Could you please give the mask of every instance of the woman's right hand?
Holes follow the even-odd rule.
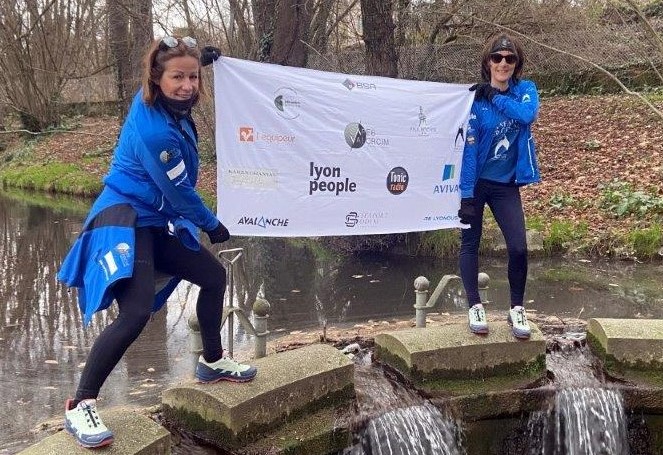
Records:
[[[458,215],[462,224],[472,224],[476,219],[476,215],[475,198],[462,198],[460,208],[458,212]]]
[[[227,228],[219,221],[219,225],[214,229],[210,231],[206,231],[211,243],[214,244],[222,243],[230,239],[230,234]]]

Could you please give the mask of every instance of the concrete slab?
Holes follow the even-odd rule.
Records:
[[[336,349],[325,344],[316,344],[264,357],[253,362],[258,369],[258,374],[252,382],[240,384],[225,382],[214,384],[199,384],[195,382],[187,382],[164,391],[162,401],[165,415],[184,428],[203,435],[227,449],[239,447],[286,423],[321,409],[348,402],[354,397],[354,364]]]
[[[380,334],[375,337],[376,358],[392,366],[424,388],[443,391],[453,394],[480,393],[489,390],[502,390],[533,382],[545,373],[545,341],[541,332],[535,324],[530,323],[532,330],[531,339],[524,341],[513,338],[510,327],[505,321],[503,324],[496,323],[490,324],[490,333],[482,336],[471,333],[465,323],[453,324],[437,327],[408,329]]]
[[[93,450],[94,454],[115,455],[169,455],[171,451],[171,435],[167,430],[148,417],[135,410],[124,408],[116,408],[106,409],[100,408],[99,412],[106,426],[114,433],[115,439],[111,445]],[[47,437],[36,444],[20,452],[21,455],[90,455],[91,451],[78,445],[74,438],[64,430]]]
[[[594,353],[603,360],[605,369],[611,374],[638,383],[642,383],[659,387],[663,387],[663,319],[621,319],[593,318],[588,321],[587,328],[587,338],[589,345]]]

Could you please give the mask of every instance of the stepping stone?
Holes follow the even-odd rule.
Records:
[[[545,372],[545,354],[546,344],[542,334],[536,325],[530,322],[532,332],[529,340],[517,340],[512,334],[510,325],[503,323],[491,323],[489,335],[478,335],[471,333],[465,323],[453,324],[436,327],[416,328],[397,331],[380,334],[375,337],[375,356],[414,381],[416,385],[432,393],[436,392],[455,395],[504,390],[529,384],[541,378]]]
[[[587,326],[587,337],[588,343],[594,353],[603,360],[604,368],[611,374],[618,377],[636,382],[658,387],[663,387],[663,320],[658,319],[619,319],[595,318],[589,320]]]
[[[48,437],[20,452],[20,455],[89,455],[93,453],[102,453],[106,455],[169,455],[171,451],[171,435],[167,430],[148,417],[131,409],[123,408],[117,408],[105,409],[101,406],[99,413],[107,427],[114,433],[114,441],[111,445],[96,449],[87,449],[79,445],[74,438],[64,430]]]
[[[215,384],[201,384],[192,381],[165,390],[162,399],[165,415],[183,427],[213,441],[220,447],[231,450],[264,437],[266,433],[327,408],[349,406],[354,398],[354,364],[337,349],[321,343],[271,355],[251,362],[259,369],[254,381],[239,384],[222,381]],[[327,431],[335,434],[333,419],[329,419]],[[343,449],[343,444],[335,450]]]

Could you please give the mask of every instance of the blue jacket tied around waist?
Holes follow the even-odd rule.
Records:
[[[84,223],[83,230],[68,253],[58,274],[58,278],[69,286],[78,288],[78,300],[86,325],[95,312],[107,308],[114,299],[112,287],[117,280],[132,276],[135,245],[135,227],[153,226],[167,228],[189,249],[199,250],[198,229],[213,230],[219,222],[214,213],[206,207],[195,190],[199,167],[196,129],[191,117],[176,119],[157,101],[152,107],[144,104],[140,90],[134,98],[131,107],[121,131],[109,172],[104,179],[104,188],[94,203]],[[155,290],[154,312],[161,308],[180,280],[173,276],[163,289]]]

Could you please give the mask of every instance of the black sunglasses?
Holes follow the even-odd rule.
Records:
[[[170,48],[174,48],[178,46],[179,42],[182,42],[186,47],[193,48],[197,47],[197,43],[196,39],[188,36],[182,38],[178,38],[171,36],[165,36],[160,40],[159,46],[161,50],[166,50]]]
[[[490,59],[494,64],[498,64],[502,62],[503,59],[507,61],[505,62],[510,65],[515,64],[518,60],[518,56],[514,54],[503,55],[498,53],[492,53],[494,54],[490,54]]]

